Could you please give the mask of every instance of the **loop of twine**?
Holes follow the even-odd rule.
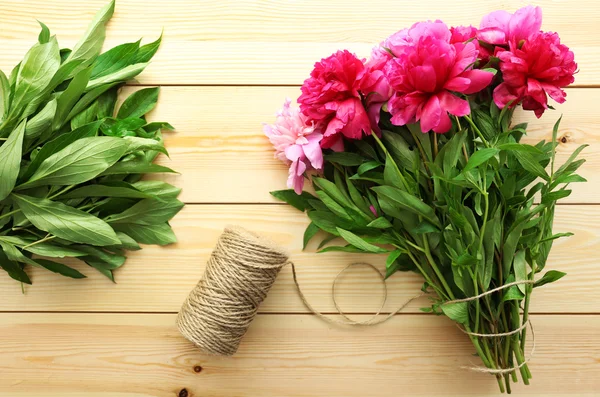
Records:
[[[334,279],[331,292],[334,305],[338,313],[344,320],[331,318],[316,310],[308,301],[299,284],[294,263],[288,260],[288,254],[282,249],[268,240],[238,227],[227,227],[219,238],[209,260],[203,277],[189,295],[183,305],[177,318],[177,326],[182,335],[206,352],[213,354],[229,356],[236,352],[243,337],[258,311],[258,307],[266,297],[280,270],[287,264],[291,265],[294,283],[302,301],[309,311],[323,320],[333,324],[357,326],[370,326],[383,323],[392,318],[414,300],[424,295],[424,291],[407,300],[397,309],[383,317],[379,318],[387,301],[388,293],[384,275],[373,265],[366,263],[352,263],[340,271]],[[336,290],[339,279],[346,271],[355,266],[365,266],[374,270],[378,275],[384,290],[381,306],[371,318],[361,321],[353,320],[342,310],[337,301]],[[535,348],[535,336],[532,324],[528,321],[516,330],[499,334],[482,334],[469,332],[461,328],[464,333],[479,337],[498,337],[509,336],[522,331],[528,324],[531,328],[533,344],[530,357],[516,367],[504,369],[495,369],[479,366],[465,367],[473,371],[495,374],[509,373],[524,366],[532,358]],[[472,297],[448,301],[443,304],[470,302],[514,285],[534,283],[530,279],[510,283]]]
[[[489,334],[484,334],[466,331],[466,330],[459,326],[458,328],[464,333],[472,336],[481,337],[504,337],[516,334],[524,330],[528,326],[530,326],[532,338],[532,347],[528,358],[516,366],[504,369],[497,369],[474,365],[460,367],[462,368],[477,372],[493,374],[503,374],[510,373],[526,365],[533,357],[535,350],[535,334],[533,325],[529,319],[516,329],[509,332]],[[509,283],[485,292],[475,296],[461,299],[456,299],[444,302],[443,305],[475,301],[483,297],[513,286],[527,284],[533,284],[536,282],[532,280],[522,280]]]

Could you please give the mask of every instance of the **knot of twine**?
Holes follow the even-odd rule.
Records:
[[[339,320],[327,316],[315,309],[308,301],[299,284],[294,263],[290,261],[287,253],[269,240],[254,234],[240,227],[227,227],[219,238],[209,260],[203,277],[188,296],[181,309],[177,318],[177,325],[180,333],[204,351],[212,354],[230,356],[236,352],[243,337],[258,311],[259,306],[266,297],[280,270],[289,263],[292,268],[293,279],[303,303],[311,313],[332,324],[357,326],[369,326],[384,323],[392,318],[414,300],[423,296],[424,291],[409,299],[392,312],[380,318],[388,296],[387,286],[383,274],[373,265],[366,263],[352,263],[339,272],[332,283],[332,298],[337,312],[344,320]],[[364,266],[376,271],[384,290],[382,302],[378,310],[371,318],[361,321],[354,320],[348,317],[339,306],[336,296],[336,290],[339,279],[346,271],[355,266]],[[530,320],[511,332],[492,334],[484,334],[469,332],[459,327],[463,333],[478,337],[504,337],[516,334],[529,325],[532,332],[532,349],[529,357],[517,366],[505,369],[495,369],[479,366],[465,367],[474,371],[495,374],[509,373],[524,366],[532,358],[535,347],[535,335]],[[455,303],[468,302],[476,300],[514,285],[534,283],[531,279],[513,282],[472,297],[444,302],[443,305]]]

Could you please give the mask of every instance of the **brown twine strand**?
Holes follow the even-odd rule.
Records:
[[[533,325],[529,319],[516,329],[509,332],[504,333],[484,334],[466,331],[466,330],[459,326],[459,329],[464,333],[472,336],[483,337],[504,337],[513,335],[520,332],[529,326],[531,330],[532,340],[532,347],[528,358],[518,365],[510,368],[502,369],[495,369],[482,366],[473,365],[471,366],[462,366],[461,368],[477,372],[492,374],[503,374],[510,373],[524,366],[533,358],[535,351],[535,334]],[[474,301],[483,297],[516,285],[531,284],[536,282],[532,280],[523,280],[509,283],[485,292],[475,296],[461,299],[457,299],[445,302],[442,304],[444,305]]]

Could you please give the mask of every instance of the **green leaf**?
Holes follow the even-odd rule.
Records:
[[[166,222],[171,219],[183,208],[184,204],[180,201],[176,199],[172,199],[168,201],[162,201],[154,199],[144,199],[131,207],[120,213],[109,216],[104,220],[110,224],[115,224],[117,223],[151,225],[160,224]]]
[[[560,279],[566,275],[566,273],[558,271],[552,270],[550,270],[544,274],[542,278],[538,280],[534,283],[533,287],[540,287],[547,284],[552,283]]]
[[[525,297],[524,293],[516,286],[510,286],[503,295],[502,302],[510,301],[511,300],[515,300],[519,301],[524,299]]]
[[[26,55],[17,74],[11,108],[11,114],[17,116],[21,114],[23,110],[35,100],[39,101],[38,97],[43,93],[50,83],[52,78],[59,68],[61,61],[57,42],[53,39],[47,43],[34,45]]]
[[[420,223],[416,227],[412,229],[412,233],[419,234],[423,234],[439,232],[440,230],[436,227],[430,223],[426,221],[424,221]]]
[[[100,184],[83,186],[60,196],[61,200],[68,199],[94,197],[112,197],[135,198],[140,198],[144,199],[155,198],[155,196],[139,190],[130,185],[129,187],[123,186],[113,186]]]
[[[140,48],[136,56],[134,63],[142,63],[149,62],[153,57],[159,48],[161,43],[163,34],[161,33],[160,37],[155,41],[151,43],[145,45]]]
[[[25,173],[20,180],[28,180],[45,160],[54,154],[60,151],[79,139],[95,136],[101,123],[99,122],[98,122],[88,124],[70,132],[62,134],[44,145],[29,165]]]
[[[106,268],[106,264],[100,260],[97,259],[93,257],[86,257],[85,259],[85,263],[89,265],[90,267],[94,268],[100,273],[109,279],[114,283],[115,283],[114,275],[112,271],[112,270]]]
[[[499,146],[500,151],[501,150],[514,152],[516,151],[521,152],[525,152],[530,153],[534,155],[543,155],[545,154],[541,150],[534,146],[526,144],[514,143],[506,143],[508,144],[503,144]]]
[[[528,278],[527,273],[527,264],[525,256],[525,251],[521,250],[516,253],[513,261],[514,271],[516,281],[526,281]],[[517,286],[524,295],[526,291],[526,284],[518,284]]]
[[[127,234],[121,232],[117,232],[117,236],[121,242],[122,243],[117,246],[128,250],[141,250],[141,248],[137,242]]]
[[[503,270],[505,278],[510,272],[511,267],[513,263],[518,242],[521,237],[525,224],[525,222],[521,222],[513,227],[506,238],[503,247]]]
[[[343,166],[358,166],[362,164],[365,159],[360,155],[355,153],[349,152],[332,152],[334,153],[326,154],[324,157],[325,160],[332,163],[336,163]]]
[[[462,172],[464,174],[473,169],[477,167],[487,161],[494,156],[499,153],[499,149],[495,148],[484,148],[476,151],[473,154],[469,159],[465,167]]]
[[[316,191],[317,194],[323,204],[334,214],[339,217],[348,221],[352,221],[353,219],[344,208],[323,191]]]
[[[151,111],[156,106],[160,89],[158,86],[153,88],[146,88],[135,92],[128,97],[121,106],[117,115],[117,118],[121,119],[141,117]]]
[[[350,207],[355,207],[336,186],[334,183],[326,179],[314,177],[313,179],[313,183],[322,190],[330,197],[343,207],[347,208]]]
[[[386,147],[390,152],[399,167],[405,169],[412,169],[419,156],[417,151],[413,151],[403,137],[399,134],[384,130],[382,132],[383,139],[386,143]]]
[[[311,207],[307,200],[313,199],[317,199],[309,193],[303,191],[301,195],[296,194],[292,188],[287,190],[282,190],[269,192],[272,196],[281,201],[283,201],[301,211],[305,211]]]
[[[32,283],[30,279],[23,269],[19,263],[9,260],[7,256],[1,248],[0,250],[0,267],[7,272],[10,277],[20,282],[31,285]]]
[[[316,224],[320,229],[325,231],[335,236],[339,235],[336,224],[335,219],[335,215],[329,212],[312,210],[307,213],[312,222]]]
[[[126,119],[120,120],[113,119],[105,120],[105,122],[101,128],[104,135],[116,137],[133,137],[136,135],[135,131],[145,125],[145,120],[138,118],[130,118]]]
[[[23,249],[34,254],[41,256],[56,258],[75,257],[79,257],[87,255],[82,252],[72,248],[64,246],[56,245],[49,243],[39,243]]]
[[[81,98],[70,111],[66,119],[70,120],[74,118],[79,114],[87,109],[87,107],[91,104],[97,99],[102,98],[105,93],[109,92],[121,82],[113,82],[111,83],[103,84],[85,93]]]
[[[519,162],[527,171],[536,176],[548,181],[550,178],[542,166],[535,159],[529,152],[519,151],[513,151],[513,153]]]
[[[378,196],[387,198],[393,202],[397,206],[412,212],[430,221],[434,226],[441,227],[440,223],[433,209],[418,198],[408,193],[396,188],[388,186],[376,186],[371,189],[376,192]]]
[[[390,155],[387,155],[384,170],[384,181],[386,185],[397,187],[395,188],[404,189],[405,185],[404,181],[400,174],[400,172],[397,167]]]
[[[467,302],[459,302],[457,303],[453,303],[443,304],[440,306],[443,312],[447,317],[456,322],[460,324],[467,324],[469,320]]]
[[[108,75],[97,78],[90,81],[85,91],[91,91],[101,86],[108,84],[115,83],[119,83],[126,82],[141,73],[148,65],[148,63],[141,63],[137,64],[130,65],[126,67]]]
[[[307,246],[309,242],[320,230],[318,226],[313,222],[311,222],[307,227],[304,233],[303,240],[303,251]]]
[[[38,21],[42,29],[38,37],[38,41],[40,44],[44,44],[49,42],[50,38],[50,31],[48,27],[42,22]]]
[[[158,225],[123,224],[115,224],[114,226],[115,230],[122,232],[133,238],[136,241],[143,244],[154,244],[162,246],[178,242],[170,226],[166,223]]]
[[[26,122],[22,121],[19,125],[10,135],[7,141],[4,142],[0,148],[0,201],[4,200],[12,191],[15,186],[20,170],[22,152],[23,140]]]
[[[359,249],[366,252],[377,253],[384,253],[389,252],[382,248],[369,243],[353,233],[349,231],[342,229],[338,227],[337,230],[340,236],[350,244]]]
[[[361,175],[382,165],[379,161],[367,161],[359,166],[357,170],[357,174]]]
[[[96,177],[117,162],[127,150],[128,143],[122,139],[111,137],[91,137],[80,139],[44,160],[28,181],[17,187],[22,189],[45,185],[71,185],[85,182]]]
[[[379,217],[368,224],[367,227],[371,227],[380,229],[384,229],[393,227],[393,225],[387,219],[383,217]]]
[[[558,233],[551,236],[543,239],[538,242],[540,243],[556,240],[556,239],[564,237],[569,237],[574,235],[574,234],[570,232],[565,232],[567,233]]]
[[[71,120],[67,118],[72,109],[82,96],[90,78],[91,72],[91,68],[86,68],[77,73],[74,78],[73,78],[64,92],[58,96],[58,103],[55,117],[52,124],[53,130],[57,130]]]
[[[565,198],[569,196],[572,192],[572,190],[564,189],[563,189],[556,191],[552,192],[542,195],[542,203],[545,204],[551,204],[563,198]]]
[[[0,119],[1,121],[8,112],[10,108],[10,98],[11,88],[10,83],[8,79],[4,73],[0,69]]]
[[[571,155],[567,160],[558,170],[555,175],[558,176],[566,171],[583,149],[584,149],[590,145],[585,144],[580,146],[571,154]]]
[[[158,141],[154,139],[143,138],[130,136],[127,136],[123,138],[129,145],[125,154],[133,153],[139,151],[157,151],[164,154],[168,156],[168,153],[162,141]]]
[[[102,249],[94,247],[82,245],[77,245],[77,249],[87,253],[88,255],[98,259],[103,263],[99,266],[108,270],[113,270],[118,268],[122,266],[125,262],[126,257],[119,255],[115,255]],[[89,258],[83,259],[87,262]]]
[[[55,117],[57,109],[58,103],[57,99],[53,99],[47,103],[42,110],[27,122],[25,131],[25,135],[29,140],[37,138],[50,128]]]
[[[96,14],[93,20],[84,34],[65,61],[65,63],[72,61],[82,61],[86,66],[99,55],[104,42],[106,32],[105,25],[111,18],[114,12],[115,2],[116,1],[112,0]]]
[[[44,259],[36,259],[35,261],[42,267],[48,270],[53,272],[70,278],[79,279],[86,278],[86,276],[75,269],[72,268],[63,264],[48,260]]]
[[[70,121],[70,125],[73,130],[81,127],[85,125],[93,122],[99,119],[98,114],[98,101],[96,100],[89,106],[83,111],[73,117]]]
[[[177,172],[167,167],[162,166],[157,164],[149,163],[144,159],[134,159],[136,160],[125,161],[121,161],[115,164],[99,175],[101,176],[112,175],[156,173],[175,173]]]
[[[148,181],[140,181],[133,184],[133,187],[147,194],[158,198],[164,200],[178,197],[182,189],[161,181],[156,181],[150,180]]]
[[[112,228],[105,222],[92,215],[61,203],[29,196],[19,195],[13,193],[11,196],[15,203],[31,223],[39,229],[66,240],[74,242],[99,246],[119,244],[120,242]]]
[[[101,54],[96,60],[93,65],[93,70],[91,74],[91,78],[94,79],[105,76],[118,71],[131,64],[136,63],[135,60],[139,49],[140,41],[133,43],[127,43],[119,45]]]

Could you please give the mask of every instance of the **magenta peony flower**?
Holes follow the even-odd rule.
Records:
[[[414,46],[407,47],[402,55],[387,63],[385,73],[395,93],[388,102],[388,109],[392,116],[391,122],[396,125],[403,125],[420,121],[422,132],[432,131],[439,133],[447,132],[451,127],[451,121],[448,115],[463,116],[471,112],[467,101],[455,95],[454,93],[471,94],[478,92],[490,84],[494,74],[485,71],[471,69],[477,58],[477,50],[473,42],[451,44],[446,40],[441,40],[430,36],[422,37]]]
[[[498,107],[502,108],[510,102],[512,108],[521,102],[525,110],[533,110],[539,119],[547,107],[547,94],[558,103],[564,103],[566,94],[561,88],[573,83],[577,65],[574,61],[574,54],[568,47],[560,43],[560,39],[557,33],[544,33],[540,32],[527,39],[519,49],[519,45],[511,42],[509,51],[499,52],[500,66],[504,82],[495,88],[493,98]]]
[[[321,133],[315,131],[315,127],[307,121],[307,117],[300,113],[298,109],[293,109],[289,106],[291,102],[288,98],[284,104],[283,108],[277,115],[276,124],[264,126],[264,132],[276,150],[275,157],[284,162],[290,165],[288,181],[287,186],[294,189],[297,194],[301,194],[304,183],[304,172],[312,170],[320,170],[323,166],[323,155],[319,144],[323,136]]]
[[[311,77],[306,80],[301,88],[302,93],[298,99],[302,113],[321,126],[324,131],[321,146],[338,151],[344,150],[342,136],[352,139],[361,139],[363,132],[370,135],[371,127],[366,110],[363,105],[359,91],[364,78],[368,72],[362,61],[348,51],[339,51],[315,64],[315,68],[311,73]]]
[[[479,40],[476,39],[478,34],[478,29],[472,26],[459,26],[455,27],[450,27],[451,37],[449,41],[451,44],[460,43],[464,43],[470,41],[474,44],[478,52],[478,58],[480,58],[480,67],[488,63],[489,59],[492,54],[490,50],[484,46],[480,45]]]
[[[542,11],[540,7],[527,6],[518,10],[513,14],[502,10],[493,12],[483,17],[478,34],[479,39],[491,44],[500,45],[511,43],[519,44],[522,40],[526,40],[530,36],[540,31],[542,20]]]
[[[383,104],[388,101],[393,92],[384,73],[385,64],[393,57],[390,53],[381,47],[375,47],[372,52],[371,57],[365,65],[368,71],[361,85],[362,92],[365,97],[366,106],[372,130],[379,134],[381,132],[379,127],[380,113]]]

